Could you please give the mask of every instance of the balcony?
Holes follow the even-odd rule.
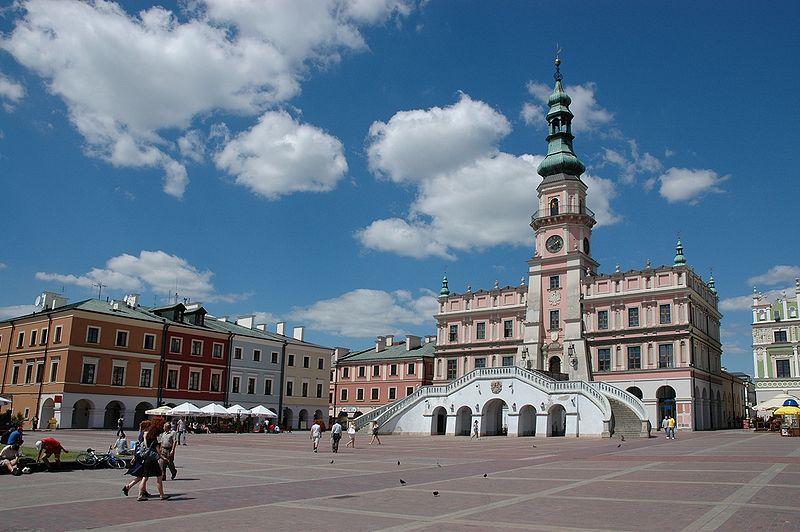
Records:
[[[550,206],[544,209],[537,210],[531,217],[531,226],[535,229],[543,225],[547,222],[554,221],[561,217],[588,217],[592,226],[596,223],[595,213],[587,207],[582,205],[559,205],[557,206]]]

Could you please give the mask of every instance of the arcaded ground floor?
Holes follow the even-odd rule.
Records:
[[[165,484],[175,500],[141,502],[121,496],[122,474],[112,470],[43,473],[20,477],[0,476],[0,530],[62,530],[119,526],[152,530],[348,530],[421,530],[442,531],[531,529],[536,530],[800,530],[800,439],[742,431],[680,433],[675,441],[663,437],[622,442],[616,439],[511,438],[489,437],[476,441],[464,438],[383,436],[383,446],[369,446],[359,437],[356,449],[343,449],[334,457],[326,444],[319,454],[311,454],[308,433],[273,435],[190,435],[189,445],[178,449],[178,478]],[[55,434],[70,451],[87,447],[104,448],[113,438],[113,431],[63,431]]]

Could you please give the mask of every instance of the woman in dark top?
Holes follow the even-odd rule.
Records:
[[[170,497],[164,494],[162,482],[162,471],[158,459],[161,455],[161,447],[159,441],[159,436],[163,431],[163,421],[155,420],[151,421],[143,421],[140,425],[140,445],[127,473],[135,478],[121,489],[126,496],[130,489],[140,482],[138,501],[145,501],[150,496],[146,489],[147,480],[151,477],[156,477],[158,492],[162,500],[166,500]]]

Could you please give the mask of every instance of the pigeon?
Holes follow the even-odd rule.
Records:
[[[624,442],[625,440],[625,439],[624,435],[621,435],[621,441]]]
[[[532,444],[532,448],[536,448],[536,445],[534,444]]]
[[[437,491],[433,491],[433,495],[434,497],[438,497],[439,496],[439,492]]]
[[[483,474],[483,478],[487,478],[488,475],[487,474]]]
[[[618,448],[621,447],[621,444],[618,444],[617,448],[618,446]]]
[[[399,467],[401,464],[401,463],[398,459],[397,464]]]
[[[437,461],[436,465],[441,468],[443,466]]]
[[[402,485],[406,485],[407,482],[402,479],[399,479],[400,484]]]
[[[333,464],[334,462],[333,458],[330,462],[330,464]]]

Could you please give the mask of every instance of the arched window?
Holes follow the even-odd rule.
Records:
[[[552,198],[549,203],[550,213],[551,216],[559,214],[559,203],[558,198]]]
[[[588,238],[584,238],[583,241],[583,250],[585,254],[590,255],[590,243]]]

